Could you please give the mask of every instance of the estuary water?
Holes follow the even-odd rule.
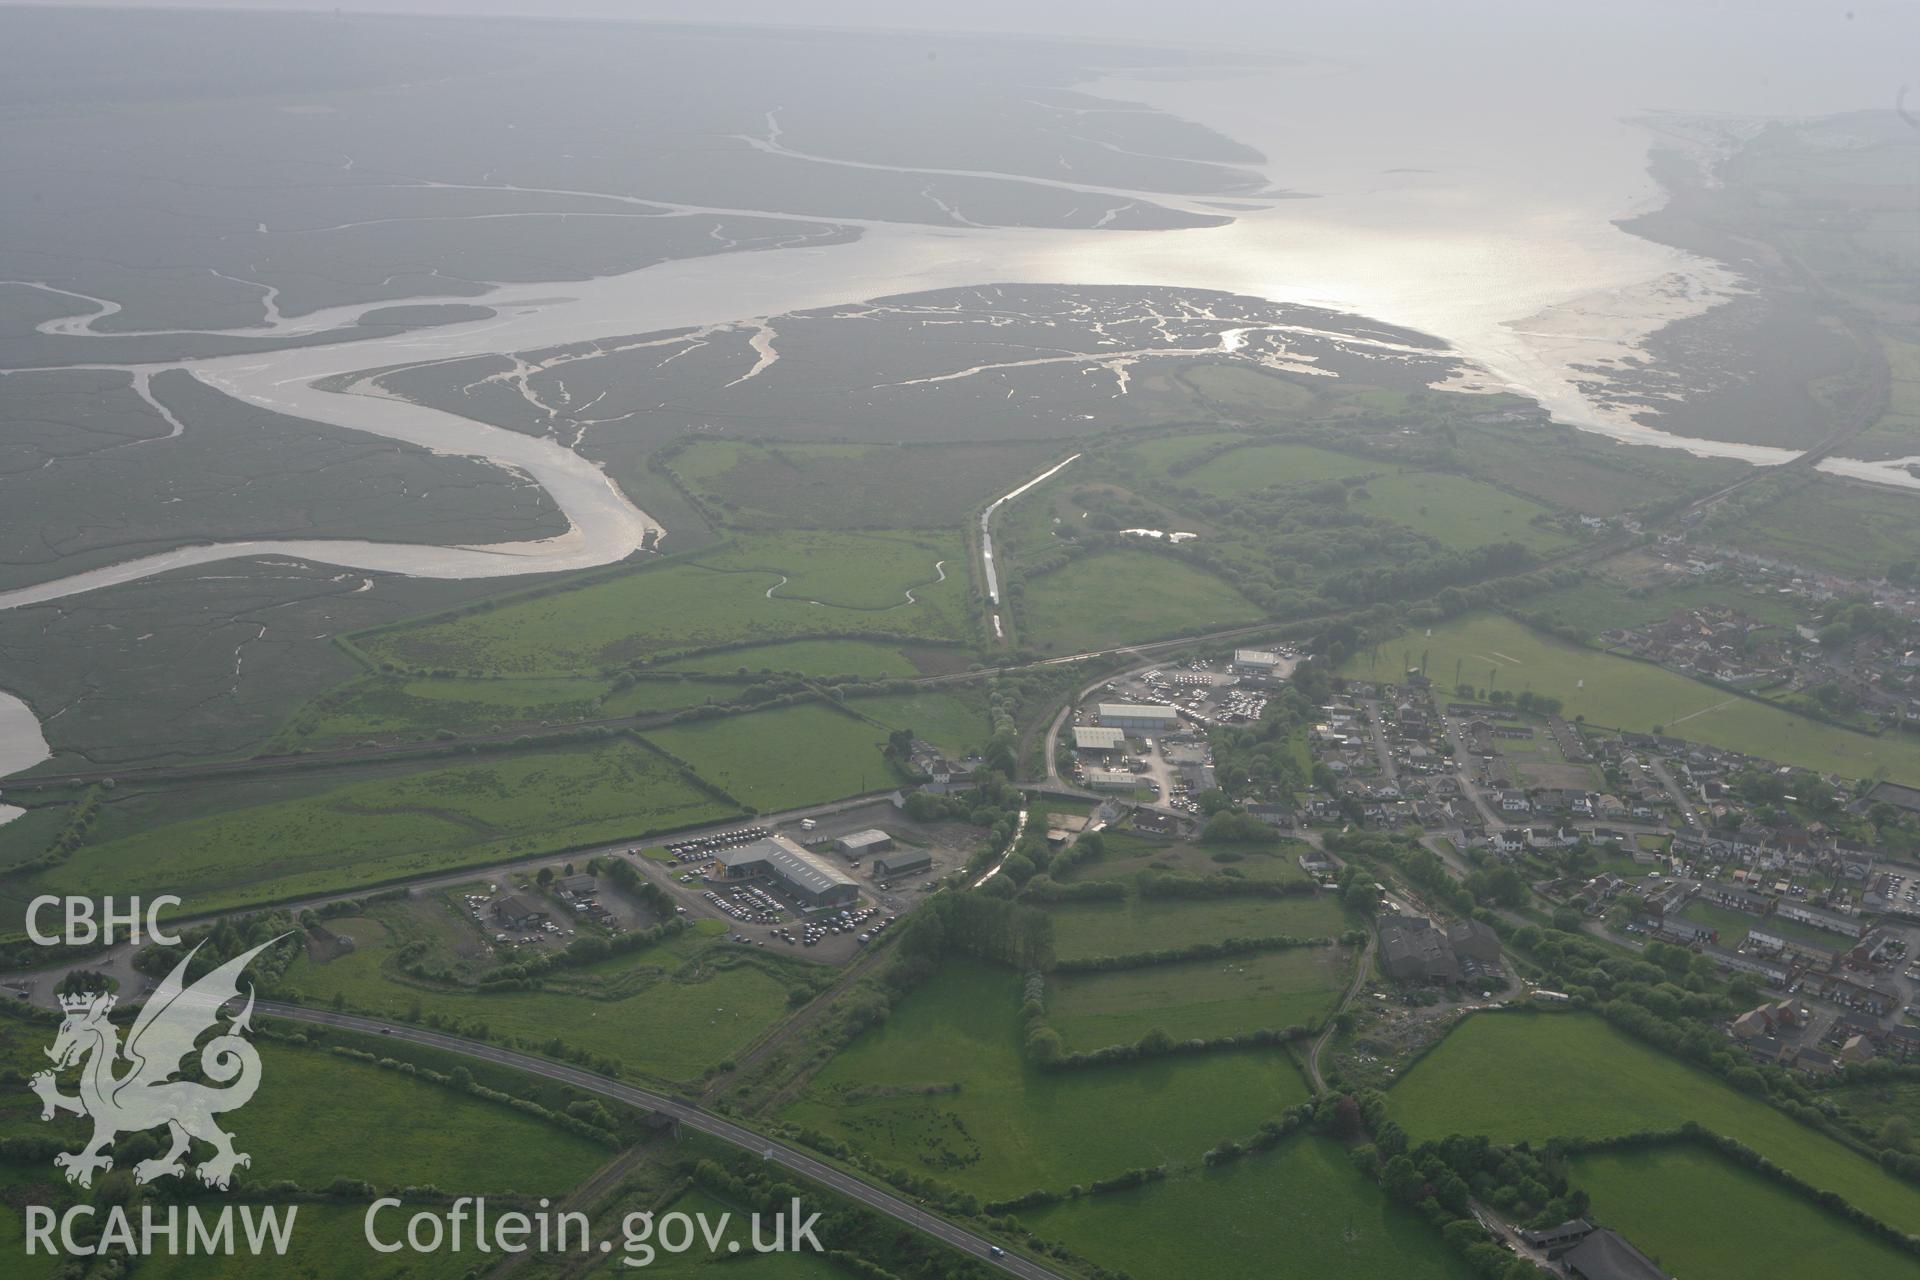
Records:
[[[856,239],[666,262],[616,277],[509,287],[448,301],[492,307],[491,318],[280,353],[172,363],[212,386],[262,408],[487,461],[541,483],[570,523],[567,533],[541,541],[440,547],[336,539],[245,541],[183,548],[0,594],[0,610],[41,603],[219,559],[275,554],[370,571],[442,578],[490,577],[587,568],[628,557],[659,524],[628,500],[597,466],[554,442],[387,397],[361,384],[321,391],[319,381],[386,366],[569,344],[622,334],[723,323],[898,294],[990,283],[1153,286],[1213,290],[1332,308],[1434,334],[1483,373],[1475,381],[1537,398],[1562,422],[1623,441],[1776,465],[1791,451],[1670,435],[1594,404],[1581,392],[1582,366],[1633,360],[1644,338],[1671,320],[1698,313],[1742,288],[1736,270],[1630,235],[1615,222],[1660,201],[1646,168],[1648,148],[1659,137],[1691,147],[1659,109],[1813,113],[1872,105],[1846,77],[1784,70],[1753,88],[1751,70],[1727,64],[1721,31],[1703,18],[1648,58],[1622,39],[1616,64],[1603,48],[1573,49],[1561,61],[1526,56],[1450,11],[1431,31],[1301,30],[1318,57],[1231,74],[1093,80],[1086,91],[1173,111],[1261,149],[1268,184],[1312,198],[1208,201],[1151,195],[1162,203],[1233,213],[1229,226],[1155,231],[999,229],[811,218],[860,230]],[[18,700],[0,694],[0,777],[46,757],[38,727]],[[256,334],[290,334],[346,325],[392,301],[282,318],[267,297]],[[74,315],[41,327],[72,338],[75,367],[88,367],[89,319],[116,304],[74,296]],[[1823,464],[1831,469],[1892,484],[1919,485],[1900,462]],[[772,120],[764,144],[802,163],[847,164],[847,158],[784,151]],[[1805,49],[1820,33],[1769,32],[1780,50]],[[645,194],[567,192],[632,205]],[[1088,199],[1114,204],[1130,194],[1087,187]],[[719,210],[784,217],[779,210]]]

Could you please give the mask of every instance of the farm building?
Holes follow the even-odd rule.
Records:
[[[1610,1230],[1602,1228],[1587,1235],[1581,1243],[1564,1254],[1561,1259],[1568,1275],[1583,1280],[1672,1280],[1669,1275],[1625,1238]]]
[[[895,847],[895,841],[888,833],[879,829],[866,829],[840,837],[837,842],[840,852],[849,857],[854,858],[888,851]]]
[[[1252,649],[1235,649],[1232,660],[1232,668],[1237,673],[1245,675],[1272,675],[1282,666],[1284,661],[1279,654],[1268,651]]]
[[[582,873],[559,877],[553,883],[553,887],[556,891],[574,896],[589,895],[595,891],[596,881],[594,875]]]
[[[1460,967],[1446,935],[1425,918],[1383,919],[1378,928],[1382,964],[1390,976],[1398,982],[1452,983],[1460,979]]]
[[[1131,791],[1138,788],[1144,780],[1138,775],[1128,772],[1094,769],[1086,771],[1085,780],[1086,785],[1094,790],[1117,791]]]
[[[509,928],[522,929],[536,927],[546,922],[549,912],[520,894],[509,894],[492,903],[492,912],[496,921]]]
[[[1171,707],[1147,704],[1115,703],[1099,703],[1097,709],[1101,727],[1154,732],[1164,732],[1177,729],[1180,723],[1178,713]]]
[[[1501,943],[1497,933],[1478,921],[1463,921],[1441,929],[1424,917],[1384,918],[1377,927],[1383,964],[1390,976],[1399,982],[1453,983],[1463,979],[1501,977]]]
[[[874,877],[886,879],[901,875],[918,873],[929,869],[932,864],[931,856],[923,850],[905,850],[874,859],[873,868]]]
[[[740,881],[764,878],[771,879],[804,904],[811,907],[850,905],[859,896],[856,883],[836,867],[784,836],[776,835],[744,845],[723,850],[715,856],[723,880]]]
[[[1576,1218],[1548,1228],[1531,1230],[1523,1228],[1516,1233],[1524,1243],[1536,1251],[1543,1252],[1551,1259],[1558,1256],[1593,1232],[1594,1226],[1585,1219]]]
[[[1124,748],[1125,731],[1121,728],[1107,727],[1076,726],[1073,730],[1075,750],[1083,752],[1109,754],[1120,751]]]

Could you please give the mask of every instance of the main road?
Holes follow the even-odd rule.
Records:
[[[502,1065],[671,1117],[680,1124],[740,1148],[801,1175],[867,1207],[932,1236],[954,1249],[1028,1280],[1066,1280],[1061,1275],[1023,1257],[994,1251],[998,1246],[917,1205],[776,1140],[721,1117],[692,1102],[626,1084],[603,1075],[499,1047],[409,1025],[397,1025],[355,1015],[262,1001],[257,1007],[262,1014],[388,1037]]]

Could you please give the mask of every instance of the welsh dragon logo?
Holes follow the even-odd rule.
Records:
[[[200,1072],[210,1084],[173,1079],[203,1033],[217,1025],[222,1007],[240,995],[238,979],[250,961],[280,938],[272,939],[226,962],[189,986],[185,977],[196,947],[179,961],[142,1006],[122,1046],[118,1029],[108,1021],[116,997],[104,992],[60,997],[65,1018],[47,1055],[56,1066],[36,1073],[29,1083],[43,1103],[42,1120],[67,1111],[93,1120],[93,1135],[79,1151],[58,1153],[54,1160],[70,1182],[89,1187],[96,1173],[113,1167],[109,1149],[119,1134],[167,1127],[171,1147],[161,1156],[140,1161],[134,1168],[135,1181],[145,1184],[161,1177],[186,1175],[183,1159],[195,1139],[211,1145],[215,1152],[193,1171],[208,1186],[226,1189],[236,1168],[250,1165],[250,1156],[234,1150],[233,1135],[220,1129],[215,1116],[242,1108],[256,1092],[262,1071],[259,1055],[247,1038],[255,998],[250,984],[244,1006],[222,1032],[198,1047]],[[55,1073],[80,1066],[77,1096],[60,1094]]]

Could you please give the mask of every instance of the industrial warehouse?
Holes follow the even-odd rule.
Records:
[[[878,829],[865,829],[839,838],[837,845],[842,854],[853,859],[872,854],[885,852],[894,848],[895,841],[886,831]]]
[[[1110,754],[1123,751],[1125,744],[1125,729],[1116,727],[1075,726],[1072,731],[1076,751]]]
[[[1152,732],[1164,732],[1178,729],[1180,722],[1178,712],[1170,706],[1130,703],[1103,703],[1097,705],[1097,712],[1101,727]]]
[[[896,876],[926,871],[932,867],[932,856],[924,850],[906,850],[874,859],[873,874],[876,879],[889,879]]]
[[[734,882],[768,878],[791,896],[810,908],[851,905],[859,896],[856,882],[830,863],[782,835],[775,835],[715,854],[719,881]]]

